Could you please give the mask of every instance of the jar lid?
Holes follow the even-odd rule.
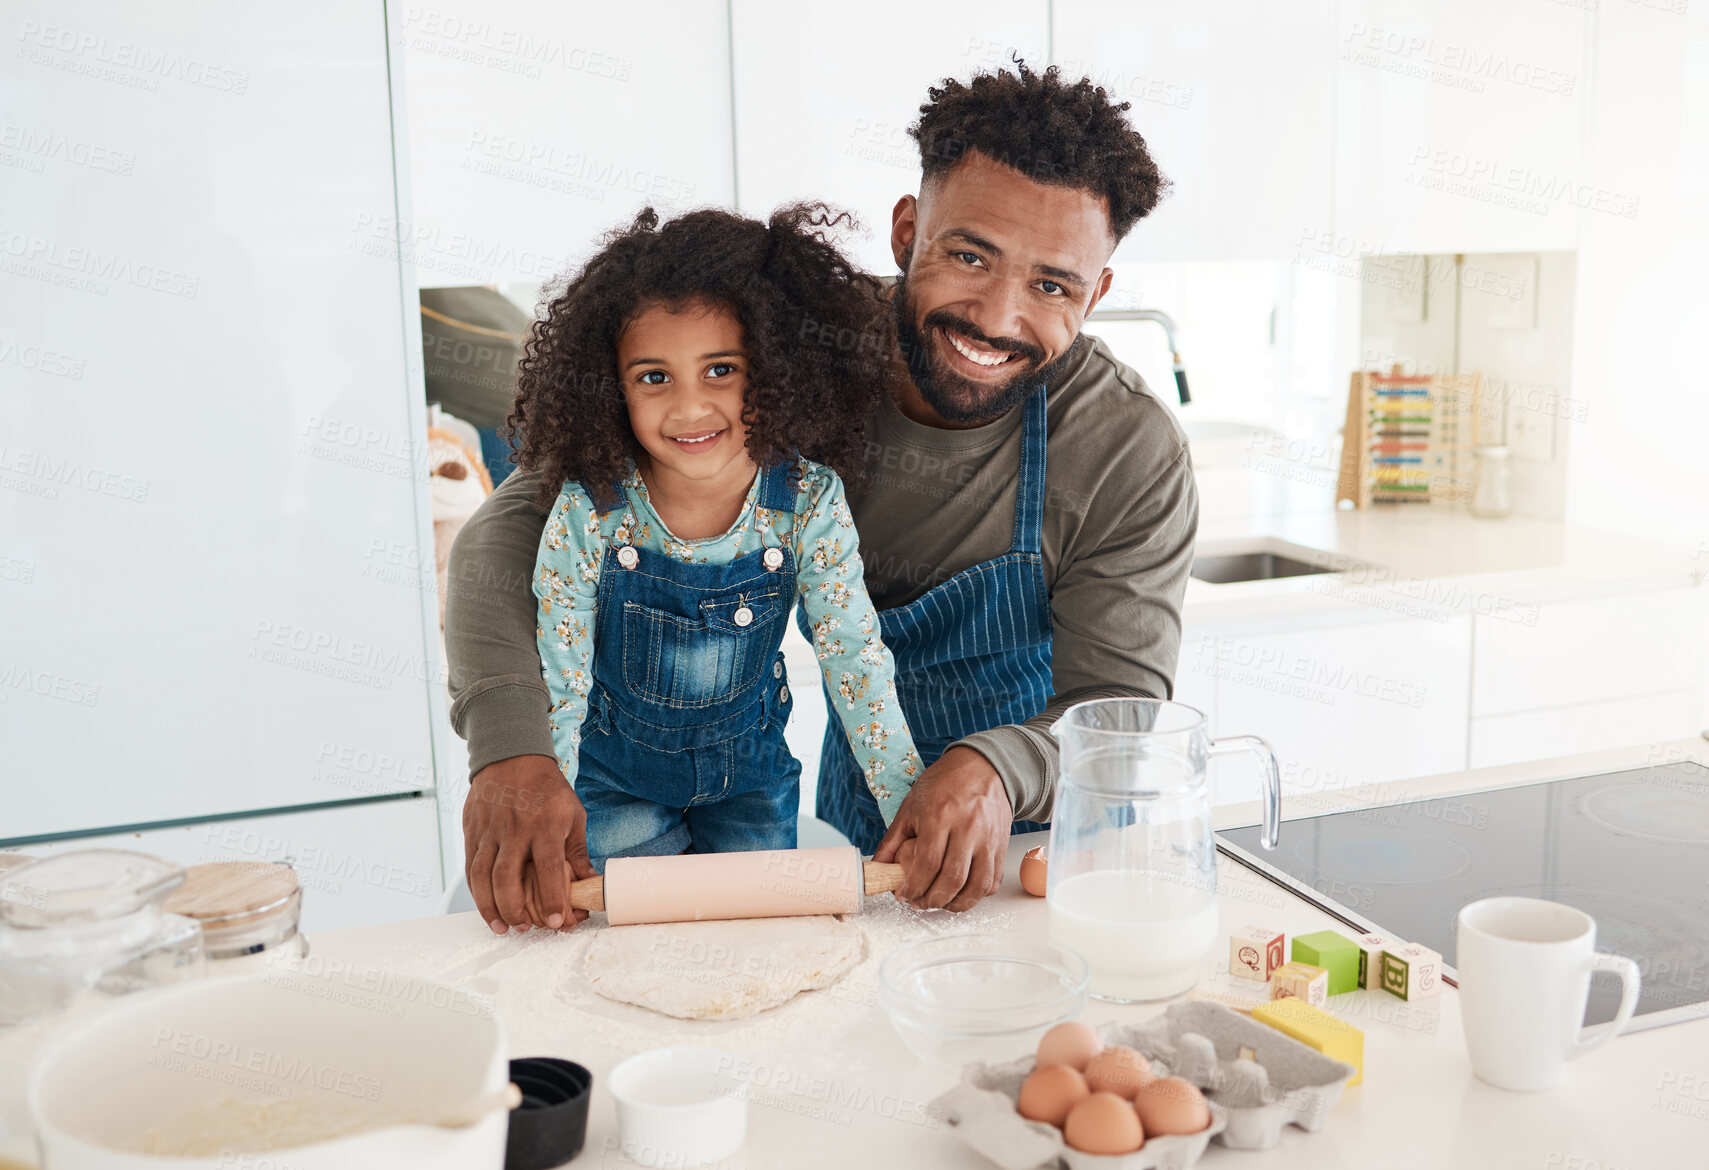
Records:
[[[207,928],[263,919],[286,909],[298,893],[299,881],[294,869],[286,863],[235,861],[196,865],[187,868],[185,881],[166,902],[167,911],[196,919]]]
[[[19,928],[44,928],[119,919],[160,900],[184,881],[185,871],[177,865],[137,851],[110,849],[75,850],[37,860],[13,869],[0,878],[0,921]]]

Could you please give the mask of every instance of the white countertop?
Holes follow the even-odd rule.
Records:
[[[1370,620],[1383,614],[1485,613],[1572,598],[1698,585],[1709,566],[1690,550],[1623,534],[1516,516],[1482,521],[1463,509],[1430,506],[1335,510],[1330,493],[1313,491],[1303,500],[1265,510],[1226,505],[1216,507],[1215,473],[1200,473],[1205,498],[1196,551],[1199,556],[1266,548],[1332,567],[1336,574],[1225,584],[1189,580],[1184,602],[1184,624],[1193,627],[1296,614],[1329,613],[1355,607]]]
[[[573,1166],[632,1166],[616,1146],[614,1106],[602,1083],[616,1061],[634,1050],[674,1043],[716,1043],[751,1061],[762,1085],[751,1111],[749,1139],[727,1167],[987,1167],[924,1107],[954,1079],[915,1060],[896,1037],[875,1003],[866,963],[839,988],[810,994],[752,1020],[726,1024],[672,1021],[620,1005],[575,1008],[585,932],[496,938],[470,913],[325,934],[311,940],[318,959],[389,967],[457,982],[494,997],[514,1055],[559,1055],[587,1065],[597,1078],[586,1151]],[[1211,1147],[1201,1165],[1249,1168],[1535,1167],[1539,1170],[1667,1170],[1703,1164],[1709,1141],[1709,1019],[1625,1035],[1569,1066],[1563,1082],[1549,1093],[1519,1094],[1491,1088],[1471,1074],[1460,1029],[1457,993],[1447,988],[1440,998],[1410,1005],[1381,992],[1355,992],[1332,999],[1329,1006],[1366,1034],[1366,1081],[1348,1091],[1318,1135],[1289,1128],[1277,1148],[1259,1154]],[[1684,759],[1709,763],[1709,743],[1695,738],[1560,760],[1405,781],[1407,799]],[[989,929],[1044,936],[1044,903],[1021,892],[1015,875],[1020,854],[1032,841],[1018,837],[1012,845],[1004,890],[964,916],[873,911],[870,920],[890,940],[904,927],[934,933]],[[1297,934],[1338,925],[1325,914],[1224,859],[1221,874],[1222,933],[1251,921]],[[1284,810],[1296,817],[1398,796],[1392,785],[1322,794]],[[1091,1000],[1083,1017],[1089,1022],[1146,1020],[1163,1006],[1120,1008]],[[1225,824],[1250,823],[1249,809],[1229,808],[1218,817]]]

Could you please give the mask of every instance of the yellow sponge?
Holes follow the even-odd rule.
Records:
[[[1252,1018],[1278,1030],[1333,1059],[1352,1065],[1356,1070],[1348,1085],[1356,1085],[1362,1082],[1364,1041],[1363,1032],[1330,1013],[1296,998],[1290,997],[1258,1004],[1251,1011]]]

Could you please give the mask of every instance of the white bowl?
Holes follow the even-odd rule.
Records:
[[[46,1165],[58,1170],[145,1170],[282,1165],[298,1170],[366,1170],[405,1165],[415,1170],[500,1170],[509,1122],[502,1109],[463,1129],[448,1129],[416,1122],[446,1116],[475,1097],[502,1088],[509,1078],[504,1033],[489,1004],[460,989],[412,977],[312,963],[135,994],[71,1026],[46,1049],[30,1078],[29,1104]],[[150,1154],[136,1148],[151,1133],[178,1141],[194,1131],[207,1143],[190,1153]],[[243,1123],[291,1124],[296,1138],[247,1140],[238,1135]],[[328,1123],[370,1127],[343,1137],[328,1136]]]
[[[623,1154],[643,1167],[686,1167],[719,1161],[737,1151],[746,1139],[748,1070],[735,1054],[714,1047],[682,1046],[651,1050],[626,1059],[613,1069],[606,1083],[616,1103]]]

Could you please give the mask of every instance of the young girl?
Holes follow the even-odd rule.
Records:
[[[511,424],[520,435],[519,462],[544,473],[540,504],[551,509],[537,557],[538,637],[559,764],[587,813],[587,849],[596,868],[612,857],[795,847],[800,768],[783,739],[792,700],[779,643],[799,598],[824,676],[856,758],[888,824],[921,767],[893,688],[894,665],[864,586],[857,541],[840,477],[861,466],[866,418],[879,402],[892,319],[875,280],[856,271],[825,235],[847,219],[815,204],[785,208],[764,223],[721,211],[696,211],[661,225],[650,208],[617,233],[548,306],[528,345]]]

